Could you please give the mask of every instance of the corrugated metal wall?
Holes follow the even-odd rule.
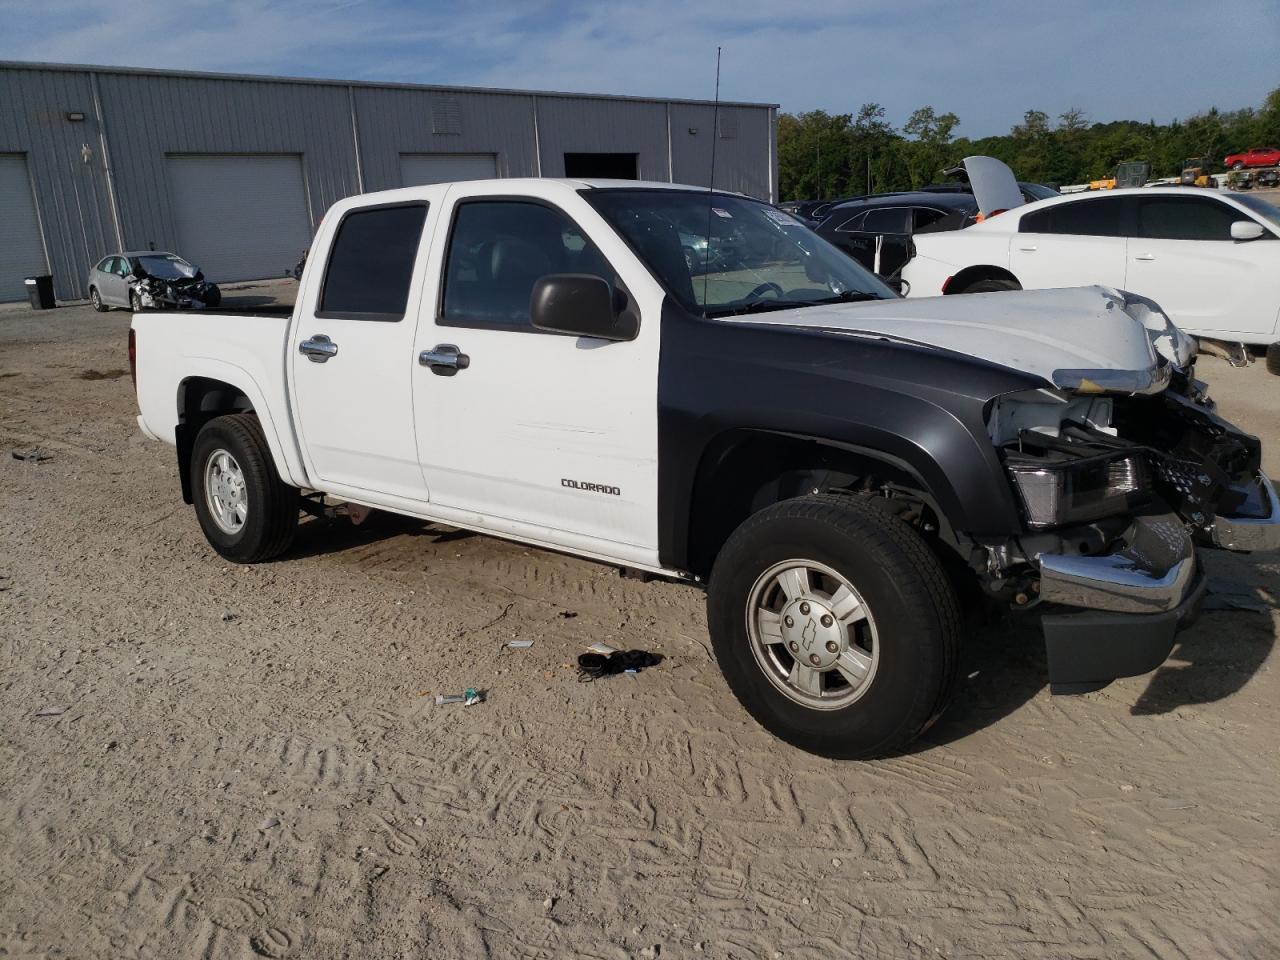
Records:
[[[713,126],[711,104],[552,94],[205,75],[0,63],[0,153],[23,153],[28,164],[58,298],[83,298],[86,271],[102,256],[118,248],[176,247],[176,219],[166,173],[166,157],[204,154],[301,155],[312,229],[330,204],[353,193],[401,187],[401,155],[438,153],[495,154],[499,176],[562,176],[564,153],[636,153],[642,179],[708,184]],[[768,199],[777,195],[774,109],[767,105],[724,105],[716,153],[716,186]],[[84,121],[67,120],[68,112],[84,113]]]

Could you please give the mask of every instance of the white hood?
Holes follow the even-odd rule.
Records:
[[[1166,386],[1171,370],[1160,358],[1185,368],[1194,353],[1194,343],[1174,327],[1152,301],[1105,287],[1095,286],[820,305],[731,319],[735,322],[817,329],[838,334],[887,338],[962,353],[1038,376],[1060,388],[1088,392],[1156,392]]]

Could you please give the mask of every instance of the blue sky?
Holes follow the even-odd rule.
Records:
[[[901,0],[892,3],[857,0],[651,0],[529,0],[523,3],[381,0],[46,0],[0,0],[0,58],[252,73],[703,98],[713,95],[715,46],[724,46],[721,95],[726,99],[777,102],[786,110],[854,111],[863,101],[881,102],[896,126],[923,103],[959,114],[962,134],[974,137],[1007,131],[1031,107],[1056,115],[1071,107],[1083,108],[1092,120],[1134,119],[1166,121],[1212,107],[1256,106],[1280,81],[1280,0],[1234,0],[1228,5],[1185,0],[1157,2]]]

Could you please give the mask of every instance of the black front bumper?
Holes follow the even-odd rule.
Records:
[[[1155,614],[1121,613],[1091,610],[1042,616],[1051,694],[1079,694],[1100,689],[1115,679],[1147,673],[1161,665],[1172,650],[1177,632],[1195,621],[1206,591],[1207,578],[1198,571],[1183,600],[1174,608]]]

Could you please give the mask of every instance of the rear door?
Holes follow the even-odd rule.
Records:
[[[1258,337],[1252,342],[1268,341],[1275,331],[1280,269],[1280,243],[1269,229],[1260,240],[1237,242],[1230,237],[1230,223],[1253,218],[1223,200],[1205,195],[1177,196],[1163,194],[1139,198],[1134,236],[1131,240],[1126,288],[1158,302],[1173,323],[1191,333],[1223,334],[1235,338]]]
[[[1117,288],[1124,288],[1126,272],[1126,225],[1130,215],[1130,198],[1122,194],[1057,203],[1021,214],[1017,234],[1011,236],[1010,270],[1025,289],[1049,288],[1100,284]]]
[[[433,245],[428,290],[435,317],[423,316],[415,349],[418,354],[455,351],[467,357],[464,368],[415,365],[413,398],[422,466],[436,507],[454,509],[484,525],[521,536],[612,557],[633,557],[642,564],[657,562],[657,372],[661,291],[622,241],[578,194],[551,186],[525,188],[538,196],[503,197],[501,184],[454,185],[438,229],[450,231]],[[617,342],[543,332],[532,328],[528,310],[533,284],[542,276],[559,272],[602,276],[642,310],[641,328],[635,341]]]
[[[426,249],[433,223],[434,204],[422,200],[341,208],[327,216],[315,249],[317,257],[327,251],[327,261],[309,264],[287,344],[293,405],[309,473],[323,481],[327,491],[375,504],[398,499],[423,501],[429,497],[417,459],[412,396],[414,365],[413,345],[420,304]]]

